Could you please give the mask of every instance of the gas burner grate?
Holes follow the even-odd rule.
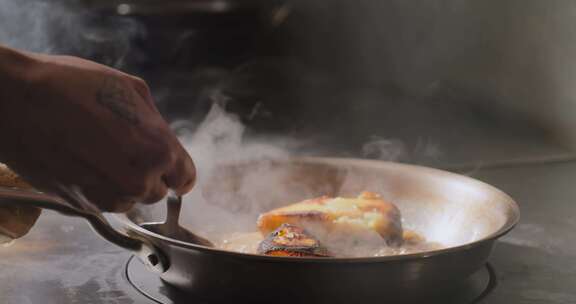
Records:
[[[125,265],[125,277],[128,281],[135,289],[154,303],[165,304],[177,304],[181,303],[210,304],[204,300],[200,299],[191,299],[191,296],[180,293],[172,287],[168,286],[155,274],[147,270],[145,266],[137,259],[132,256],[127,261]],[[486,263],[485,267],[475,273],[463,284],[463,288],[458,289],[458,292],[447,297],[427,299],[426,303],[461,304],[475,304],[480,303],[496,288],[498,283],[494,268],[490,263]]]

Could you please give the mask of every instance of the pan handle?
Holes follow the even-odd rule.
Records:
[[[124,249],[131,251],[151,270],[155,272],[162,273],[166,271],[169,265],[166,257],[159,249],[143,238],[135,238],[124,234],[114,229],[102,214],[98,212],[82,210],[72,206],[59,197],[31,190],[25,190],[14,188],[6,188],[0,187],[0,207],[4,205],[22,205],[52,210],[68,216],[80,217],[86,219],[97,233],[106,240]]]

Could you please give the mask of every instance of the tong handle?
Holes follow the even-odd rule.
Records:
[[[122,248],[133,252],[147,267],[156,272],[166,272],[168,265],[167,258],[154,246],[145,239],[135,238],[131,237],[120,232],[113,228],[107,220],[99,213],[81,210],[70,205],[65,201],[59,197],[31,190],[26,190],[14,188],[6,188],[0,186],[0,207],[4,206],[17,204],[45,209],[52,210],[67,216],[81,217],[88,221],[94,230],[102,237],[106,240]]]
[[[168,194],[167,203],[167,214],[166,218],[165,223],[170,226],[170,228],[176,230],[179,226],[179,219],[181,211],[182,197],[172,194]]]

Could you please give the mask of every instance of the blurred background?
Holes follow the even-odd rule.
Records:
[[[572,159],[576,141],[576,91],[572,82],[576,69],[576,38],[572,20],[576,13],[576,1],[502,0],[498,1],[444,0],[433,1],[311,0],[114,0],[82,1],[0,0],[0,43],[28,50],[83,56],[137,74],[149,81],[161,111],[172,121],[181,120],[194,128],[214,103],[224,103],[227,110],[238,115],[253,138],[281,137],[297,143],[291,148],[301,153],[388,159],[444,167],[498,166],[517,163]]]

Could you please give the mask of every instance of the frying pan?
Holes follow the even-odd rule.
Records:
[[[60,200],[37,192],[25,199],[22,191],[8,190],[0,191],[0,205],[15,201],[86,218],[103,237],[124,248],[134,251],[143,263],[159,274],[163,281],[181,292],[216,302],[237,301],[279,303],[311,303],[388,302],[393,303],[421,301],[431,295],[448,291],[483,266],[490,254],[496,240],[512,229],[519,219],[519,208],[512,198],[492,186],[465,176],[430,168],[396,163],[370,160],[316,157],[266,161],[258,161],[222,166],[209,173],[209,178],[194,191],[200,191],[207,200],[224,191],[236,191],[244,197],[251,194],[243,186],[243,181],[249,180],[259,185],[257,195],[263,200],[271,200],[269,207],[276,207],[314,195],[322,194],[348,196],[354,195],[363,190],[378,192],[388,200],[394,202],[402,213],[403,225],[422,234],[427,240],[443,243],[445,248],[433,251],[394,256],[355,258],[319,258],[273,257],[227,251],[184,242],[147,231],[138,225],[143,222],[158,221],[157,214],[146,214],[137,210],[118,217],[127,233],[121,233],[112,229],[101,217],[90,215],[66,205]]]

